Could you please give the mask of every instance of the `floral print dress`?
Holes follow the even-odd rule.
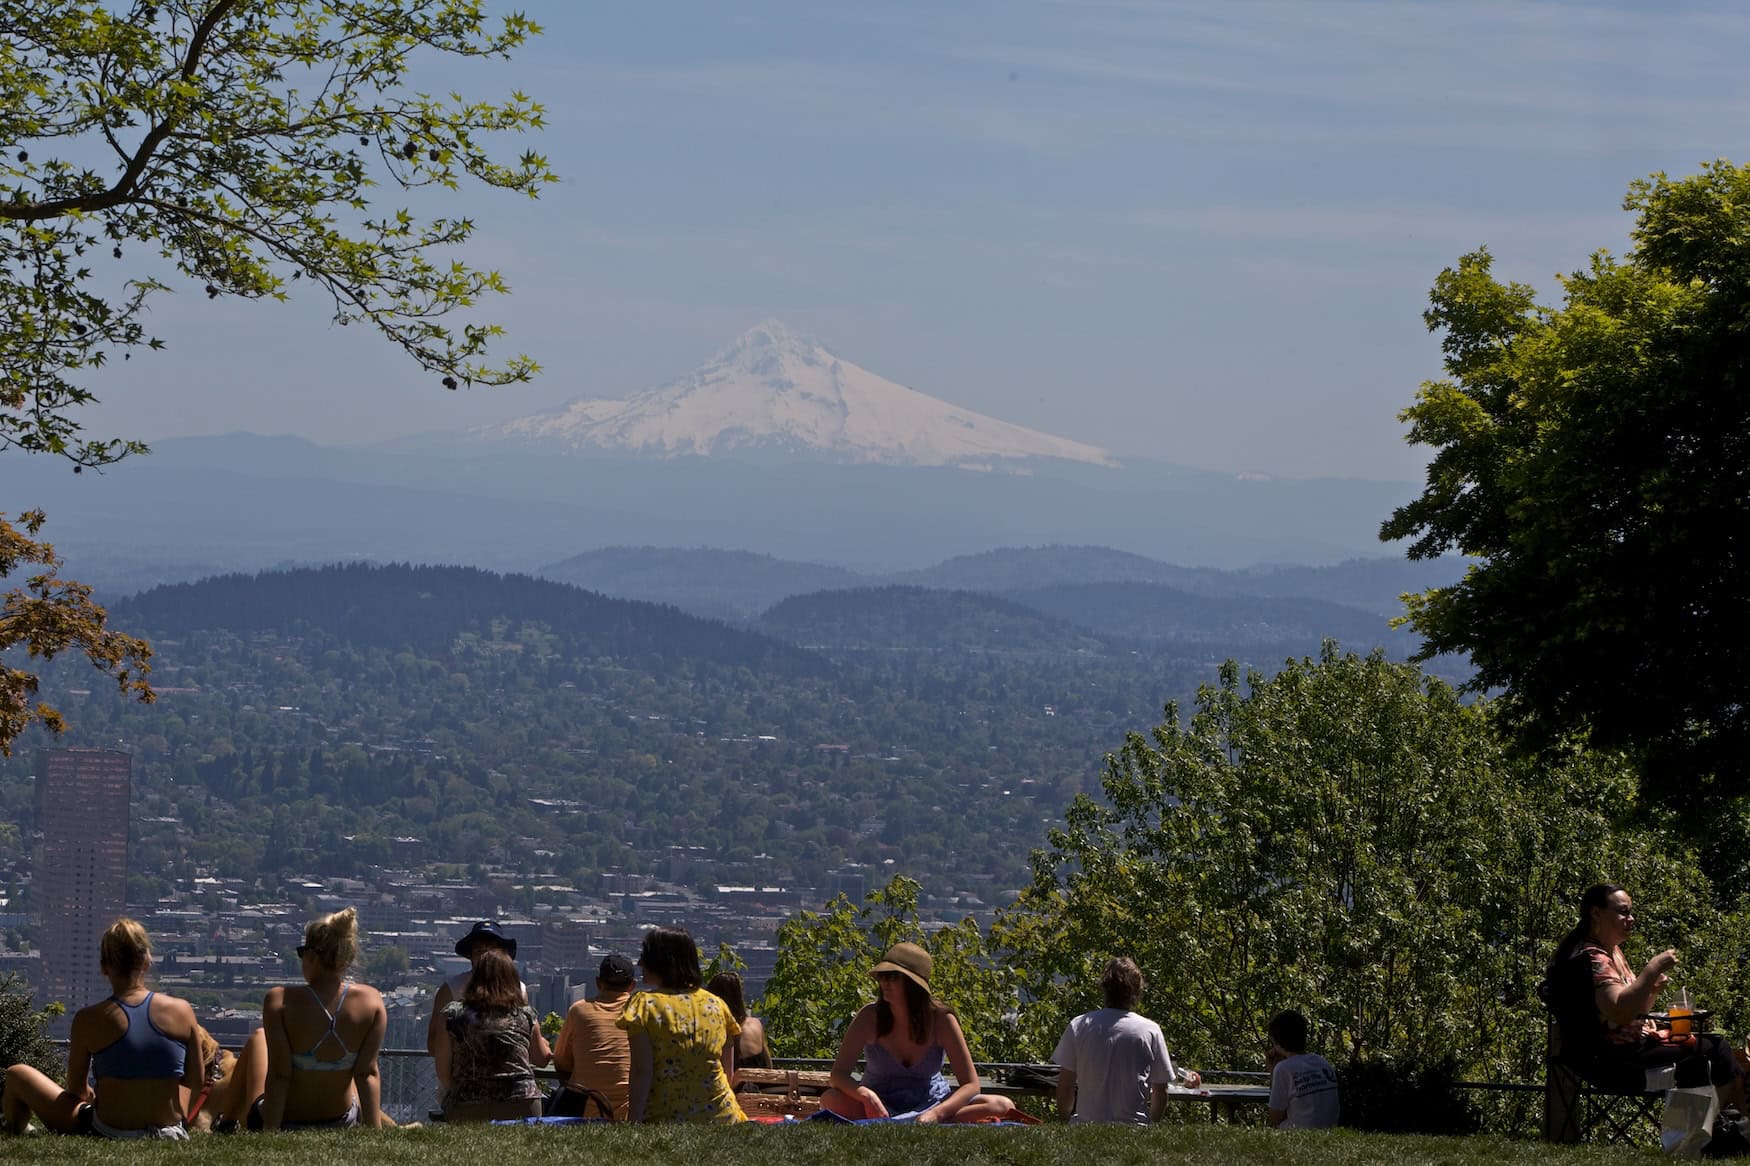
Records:
[[[649,1038],[652,1050],[652,1079],[645,1111],[646,1122],[703,1122],[728,1123],[747,1121],[735,1098],[720,1060],[724,1044],[739,1035],[740,1027],[719,997],[702,989],[688,991],[643,990],[632,996],[618,1022],[619,1027]]]

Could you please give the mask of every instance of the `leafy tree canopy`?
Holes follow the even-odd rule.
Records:
[[[0,516],[0,578],[29,563],[39,567],[24,589],[15,589],[0,597],[0,650],[19,648],[31,661],[51,659],[63,651],[81,652],[91,663],[114,677],[121,692],[150,702],[153,696],[145,678],[149,668],[150,650],[145,642],[107,627],[107,613],[93,601],[89,586],[57,577],[60,561],[52,546],[35,538],[44,520],[40,510],[24,513],[17,528]],[[0,662],[0,754],[10,756],[12,742],[35,720],[58,732],[65,725],[56,708],[36,699],[40,682],[34,671]]]
[[[61,1005],[55,1003],[39,1010],[33,1004],[33,996],[28,986],[18,976],[0,974],[0,1057],[7,1065],[28,1064],[56,1078],[64,1072],[64,1057],[49,1040],[44,1030],[47,1022],[65,1012]],[[3,1096],[3,1082],[0,1082],[0,1096]]]
[[[900,942],[922,943],[933,955],[932,993],[955,1010],[977,1060],[1015,1060],[1019,1051],[1013,1017],[1017,1002],[1014,972],[989,960],[983,934],[970,918],[925,936],[918,917],[920,884],[898,875],[884,887],[870,893],[861,907],[841,895],[819,912],[803,911],[781,924],[777,935],[779,954],[757,1009],[781,1056],[830,1058],[836,1055],[842,1034],[860,1008],[876,999],[875,985],[867,973],[889,947]]]
[[[506,286],[497,272],[470,267],[454,255],[476,228],[470,218],[428,213],[420,188],[454,189],[467,179],[533,196],[555,177],[537,152],[501,162],[488,149],[494,136],[540,128],[543,109],[520,92],[497,104],[420,92],[412,82],[448,58],[502,58],[540,29],[519,13],[489,22],[478,0],[157,0],[21,0],[0,14],[0,320],[0,448],[61,455],[81,467],[101,465],[145,448],[137,442],[86,435],[75,413],[95,399],[91,381],[107,360],[161,344],[146,332],[143,314],[151,298],[179,281],[216,296],[283,299],[297,280],[332,302],[336,322],[370,325],[450,387],[523,381],[537,370],[526,356],[493,365],[485,355],[498,326],[455,317]],[[77,586],[50,581],[60,596],[10,594],[0,650],[25,642],[38,655],[52,634],[129,683],[145,657],[103,630],[103,613]],[[33,676],[8,673],[1,689],[0,748],[42,710],[30,704]],[[52,550],[0,519],[9,568],[22,559],[54,566]],[[421,206],[384,204],[377,187],[398,191]]]
[[[1411,557],[1426,558],[1454,549],[1480,559],[1462,582],[1410,597],[1407,619],[1424,638],[1424,653],[1465,652],[1475,664],[1474,688],[1505,691],[1503,709],[1527,739],[1543,744],[1582,728],[1601,746],[1642,749],[1651,790],[1685,795],[1714,782],[1728,794],[1743,791],[1750,746],[1750,679],[1736,653],[1750,590],[1744,517],[1750,501],[1750,168],[1719,161],[1682,180],[1659,174],[1632,184],[1624,208],[1636,214],[1632,249],[1624,259],[1599,251],[1586,269],[1561,279],[1563,306],[1541,306],[1528,286],[1497,281],[1486,249],[1466,256],[1437,279],[1425,321],[1442,336],[1447,378],[1425,383],[1405,413],[1410,441],[1434,448],[1424,492],[1383,524],[1382,539],[1411,539]]]
[[[1110,761],[1102,799],[1081,796],[1035,860],[1035,881],[992,930],[992,948],[1022,975],[1024,1038],[1046,1054],[1068,1017],[1099,1004],[1098,970],[1114,954],[1135,957],[1149,982],[1141,1010],[1159,1020],[1177,1057],[1194,1066],[1261,1067],[1268,1017],[1286,1006],[1306,1011],[1326,1053],[1341,1063],[1450,1067],[1485,1080],[1534,1077],[1543,1054],[1544,1024],[1533,989],[1583,887],[1606,877],[1632,887],[1648,921],[1631,957],[1644,960],[1643,946],[1680,942],[1692,991],[1723,1002],[1738,956],[1690,851],[1661,833],[1619,824],[1638,796],[1632,770],[1618,760],[1571,752],[1558,764],[1533,764],[1509,754],[1485,707],[1466,706],[1448,686],[1378,656],[1340,655],[1328,644],[1322,659],[1298,661],[1273,678],[1241,677],[1230,663],[1220,685],[1203,689],[1188,724],[1173,710],[1151,736],[1134,735]]]

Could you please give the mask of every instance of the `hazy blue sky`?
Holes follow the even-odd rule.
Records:
[[[1465,250],[1488,243],[1504,273],[1555,294],[1551,275],[1627,238],[1620,201],[1628,181],[1657,168],[1685,174],[1710,157],[1750,158],[1750,107],[1744,80],[1750,9],[1739,3],[1326,2],[1322,0],[799,2],[605,4],[532,0],[548,33],[511,67],[450,67],[440,84],[491,97],[518,85],[547,104],[551,128],[538,142],[565,180],[536,203],[472,190],[460,201],[485,224],[471,256],[503,271],[517,293],[493,311],[547,371],[535,386],[449,395],[359,328],[332,329],[321,306],[210,305],[196,289],[158,303],[152,324],[170,350],[118,366],[86,420],[99,430],[149,438],[244,429],[350,442],[513,418],[581,396],[623,396],[681,375],[757,320],[774,314],[870,369],[966,407],[1129,453],[1224,469],[1382,477],[1416,477],[1422,457],[1403,443],[1395,414],[1439,364],[1420,317],[1433,276]]]

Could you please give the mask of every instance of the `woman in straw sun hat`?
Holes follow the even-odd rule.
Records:
[[[831,1071],[832,1086],[822,1098],[823,1107],[848,1118],[913,1118],[921,1124],[999,1120],[1013,1112],[1013,1103],[1005,1097],[980,1094],[980,1083],[966,1038],[953,1011],[930,995],[931,955],[917,944],[902,943],[892,946],[869,973],[878,983],[879,999],[861,1009],[848,1028]],[[941,1073],[945,1061],[959,1084],[951,1088]],[[861,1082],[851,1074],[860,1055],[866,1062]]]

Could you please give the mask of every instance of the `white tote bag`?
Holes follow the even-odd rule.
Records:
[[[1720,1109],[1718,1094],[1712,1084],[1700,1087],[1668,1089],[1665,1098],[1661,1134],[1661,1146],[1666,1153],[1683,1158],[1697,1158],[1711,1139],[1712,1131]]]

